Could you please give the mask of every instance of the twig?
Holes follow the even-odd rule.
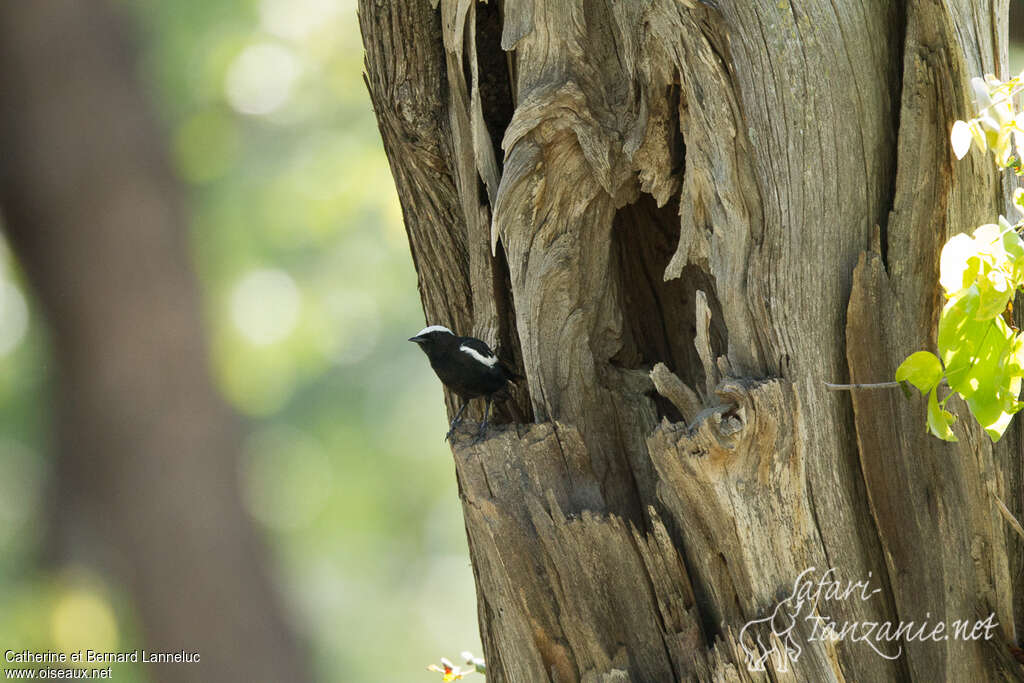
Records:
[[[825,387],[832,391],[843,391],[867,389],[882,389],[899,388],[902,382],[894,381],[889,382],[873,383],[835,384],[837,383],[824,382]]]
[[[1024,538],[1024,528],[1016,518],[1009,510],[998,496],[993,493],[991,493],[998,509],[1005,520],[1017,534]]]

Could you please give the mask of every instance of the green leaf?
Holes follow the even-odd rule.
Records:
[[[932,387],[928,395],[928,403],[927,420],[929,431],[935,436],[946,441],[957,442],[958,438],[952,433],[951,425],[955,419],[953,415],[939,406],[936,395],[937,389]]]
[[[1018,332],[1012,340],[1009,353],[1008,364],[1008,371],[1014,374],[1024,376],[1024,334]]]
[[[977,120],[972,120],[969,124],[969,130],[972,136],[974,142],[982,152],[986,152],[988,148],[985,133],[979,121]]]
[[[927,351],[918,351],[908,357],[898,368],[895,375],[896,381],[908,381],[912,384],[923,394],[935,388],[942,378],[943,372],[941,364],[937,356]]]
[[[1002,239],[1002,246],[1007,258],[1011,261],[1010,268],[1014,273],[1021,269],[1024,264],[1024,242],[1013,228],[1003,232]],[[1018,196],[1014,199],[1020,203],[1020,209],[1024,214],[1024,189],[1018,187]]]
[[[983,115],[978,119],[979,126],[987,133],[998,134],[1001,129],[1000,123],[993,117],[988,115]]]
[[[976,279],[979,295],[979,305],[975,315],[976,319],[982,321],[997,317],[1004,311],[1014,292],[1014,288],[1011,284],[1005,272],[997,268],[986,267],[984,276]]]
[[[945,290],[948,297],[954,296],[972,283],[980,269],[980,261],[977,255],[976,241],[965,234],[958,234],[951,238],[943,247],[940,258],[940,283]]]
[[[991,105],[992,101],[991,92],[991,86],[983,78],[977,77],[971,78],[971,85],[974,92],[976,105],[979,110]]]
[[[954,124],[951,133],[951,142],[955,156],[959,161],[966,155],[970,148],[972,140],[972,134],[969,126],[966,122],[957,120]]]
[[[978,391],[971,397],[967,401],[972,413],[993,442],[997,442],[1008,427],[1013,415],[1021,409],[1024,405],[1018,402],[1015,397],[1019,394],[1021,381],[1018,376],[1012,380],[1007,390],[985,391]]]
[[[996,164],[1001,168],[1006,168],[1013,154],[1012,137],[1012,129],[1004,126],[1000,130],[994,143],[990,143],[996,158]]]
[[[1001,318],[978,320],[975,315],[981,298],[975,285],[946,303],[940,318],[938,333],[938,347],[950,387],[965,396],[978,390],[982,382],[991,380],[995,368],[1009,360],[1013,335]]]
[[[1013,203],[1021,214],[1024,214],[1024,188],[1019,187],[1014,191]],[[1024,158],[1024,149],[1019,149],[1019,154]]]
[[[950,239],[943,248],[940,260],[940,283],[946,291],[947,297],[953,297],[972,284],[977,287],[979,298],[975,315],[978,320],[986,320],[1002,314],[1017,287],[1015,266],[1021,266],[1024,274],[1024,258],[1018,263],[1015,255],[1024,255],[1024,247],[1008,222],[1001,218],[1000,224],[988,224],[977,227],[971,239],[964,235],[957,235]]]
[[[946,370],[946,377],[950,387],[964,398],[974,416],[994,441],[999,439],[1008,425],[1011,416],[1022,407],[1017,400],[1021,386],[1021,342],[999,316],[989,320],[978,320],[976,315],[981,299],[977,286],[971,286],[946,303],[940,318],[938,336],[938,349]]]
[[[984,339],[988,328],[991,323],[987,321],[978,321],[975,317],[980,301],[980,295],[976,285],[972,285],[950,299],[943,308],[939,321],[937,342],[940,357],[946,370],[951,387],[956,391],[966,381],[962,377],[973,364],[975,350]]]

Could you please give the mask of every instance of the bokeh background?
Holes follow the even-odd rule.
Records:
[[[362,52],[354,0],[140,0],[117,5],[133,25],[141,78],[161,120],[176,172],[189,191],[191,256],[201,283],[212,373],[219,392],[245,420],[244,452],[238,477],[247,511],[269,541],[271,569],[310,652],[318,681],[433,680],[425,665],[468,649],[480,653],[473,583],[450,451],[441,439],[447,428],[441,390],[420,350],[405,340],[424,326],[416,281],[394,188],[362,76]],[[7,247],[3,249],[0,285],[0,648],[129,649],[143,646],[130,597],[117,583],[82,565],[47,566],[46,529],[53,397],[48,329]],[[148,681],[140,666],[115,665],[115,681]]]
[[[266,560],[319,681],[415,681],[435,678],[424,666],[467,649],[479,654],[474,588],[450,453],[441,440],[446,426],[440,387],[419,350],[404,341],[424,324],[397,199],[362,77],[362,53],[354,0],[125,0],[115,5],[131,25],[139,57],[138,73],[166,134],[164,142],[188,197],[191,259],[201,285],[211,373],[218,391],[245,422],[244,444],[238,478],[246,510],[271,550]],[[54,393],[51,339],[44,319],[10,250],[0,242],[0,648],[125,650],[142,647],[138,614],[127,590],[93,566],[49,560],[47,521],[56,502],[50,488]],[[1014,0],[1012,69],[1024,69],[1024,2]],[[143,667],[115,664],[115,681],[149,681]]]

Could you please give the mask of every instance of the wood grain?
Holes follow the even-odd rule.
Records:
[[[902,356],[931,344],[938,307],[937,256],[943,240],[1005,207],[1005,189],[980,157],[953,168],[945,131],[966,109],[969,77],[1005,68],[1007,2],[844,0],[809,2],[503,0],[490,15],[470,0],[441,0],[433,16],[418,2],[362,3],[368,73],[400,70],[410,47],[392,50],[369,13],[386,13],[443,78],[408,81],[438,128],[454,194],[450,220],[399,187],[414,254],[437,242],[457,254],[416,262],[428,313],[454,306],[473,315],[459,324],[507,338],[527,379],[516,396],[532,423],[509,419],[480,445],[471,445],[468,431],[454,442],[490,677],[497,681],[832,680],[991,680],[1020,676],[1009,658],[990,655],[1016,639],[1014,604],[1021,605],[1021,550],[991,501],[993,491],[1018,516],[1022,500],[1018,427],[994,448],[969,429],[955,449],[924,437],[921,399],[906,401],[896,392],[828,392],[824,383],[889,381]],[[864,644],[809,642],[791,671],[748,672],[739,635],[745,622],[766,615],[807,567],[834,568],[844,581],[872,579],[880,595],[828,606],[837,621],[873,622],[917,618],[922,611],[952,621],[995,610],[1000,624],[999,644],[957,641],[913,645],[894,662],[875,655]],[[418,150],[384,134],[396,176],[426,175]],[[385,85],[368,80],[384,129],[396,110]],[[424,214],[447,224],[420,226]]]

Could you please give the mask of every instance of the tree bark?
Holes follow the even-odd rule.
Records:
[[[359,0],[369,88],[401,199],[427,320],[499,344],[526,376],[490,437],[476,446],[467,432],[453,446],[477,586],[480,624],[490,679],[497,681],[837,680],[1018,680],[1024,672],[1008,655],[1022,617],[1022,546],[999,512],[997,499],[1019,517],[1022,503],[1019,427],[994,447],[959,405],[958,444],[941,443],[924,433],[924,401],[885,391],[828,392],[824,382],[886,382],[906,354],[935,344],[938,258],[943,241],[1005,212],[1007,188],[989,160],[978,155],[955,165],[947,139],[952,120],[968,116],[971,76],[1006,72],[1007,2],[954,0],[898,3],[653,0],[638,2],[511,0],[496,3]],[[838,622],[950,622],[996,614],[992,640],[901,641],[899,658],[878,657],[865,643],[813,639],[807,619],[792,632],[802,651],[789,670],[748,671],[743,624],[770,615],[805,569],[879,588],[874,597],[817,604],[818,614]]]
[[[57,560],[90,561],[114,572],[134,599],[148,650],[200,652],[200,663],[156,665],[150,673],[159,681],[305,681],[307,668],[266,572],[265,551],[241,505],[236,478],[240,436],[236,419],[218,397],[208,377],[197,286],[189,262],[182,192],[166,157],[165,142],[135,77],[136,61],[124,27],[107,4],[59,0],[0,4],[0,196],[6,231],[49,322],[55,352],[56,454],[51,543]]]

